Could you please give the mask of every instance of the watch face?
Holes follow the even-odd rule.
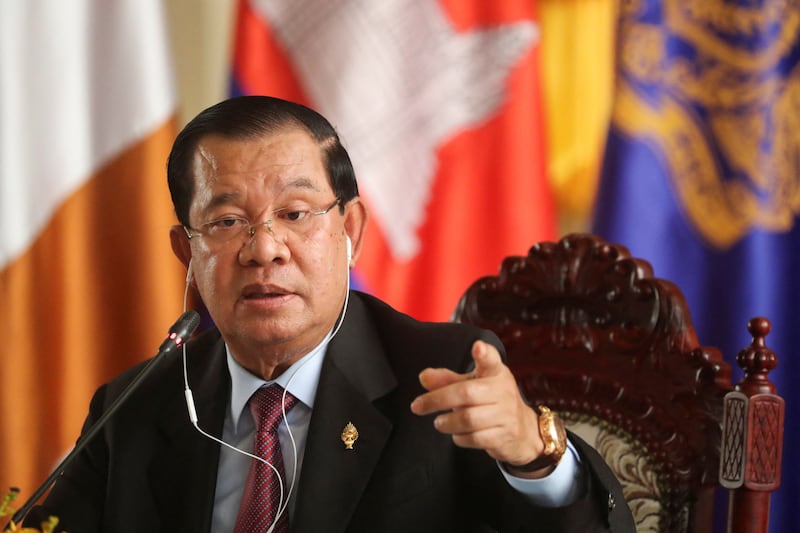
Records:
[[[539,412],[538,419],[540,435],[544,444],[544,450],[543,454],[547,456],[554,456],[557,462],[566,449],[567,442],[565,429],[563,423],[559,417],[547,407],[543,406],[539,406],[538,411]]]

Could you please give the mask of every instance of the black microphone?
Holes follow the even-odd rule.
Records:
[[[188,310],[182,314],[169,330],[167,336],[158,349],[158,354],[167,353],[183,345],[200,324],[201,318],[199,314],[193,310]]]
[[[188,339],[201,322],[200,314],[193,310],[189,310],[182,314],[169,330],[167,337],[161,344],[157,353],[142,369],[108,408],[103,414],[79,440],[71,451],[59,464],[50,475],[16,513],[12,517],[10,522],[5,526],[4,530],[10,529],[11,522],[19,525],[33,506],[56,479],[85,447],[96,433],[104,426],[107,421],[130,395],[163,357],[160,357],[182,346]]]

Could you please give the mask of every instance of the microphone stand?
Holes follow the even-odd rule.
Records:
[[[101,416],[79,440],[70,452],[58,465],[47,478],[12,517],[10,522],[4,527],[4,531],[9,530],[12,522],[19,525],[33,506],[53,483],[56,479],[104,426],[107,422],[147,376],[164,355],[183,345],[200,323],[200,316],[196,311],[190,310],[183,313],[170,329],[167,337],[162,343],[156,355],[149,361]]]

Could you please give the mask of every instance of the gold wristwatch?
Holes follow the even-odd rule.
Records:
[[[560,461],[567,448],[567,438],[565,428],[563,422],[558,415],[545,406],[541,405],[537,408],[539,432],[544,444],[544,450],[541,455],[529,463],[524,465],[508,465],[509,468],[522,472],[534,472],[552,466],[557,465]]]

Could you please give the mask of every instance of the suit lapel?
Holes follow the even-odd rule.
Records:
[[[378,408],[375,402],[393,390],[397,383],[365,306],[358,297],[351,297],[345,320],[340,331],[330,344],[323,365],[306,443],[303,466],[298,485],[297,500],[291,528],[293,533],[340,532],[345,531],[392,431],[392,423]],[[209,532],[213,509],[219,454],[218,445],[200,435],[189,422],[184,398],[178,381],[175,394],[170,395],[159,423],[164,452],[153,459],[149,467],[152,489],[165,531]],[[218,339],[206,347],[189,347],[189,377],[198,413],[200,427],[218,437],[221,433],[230,386],[222,339]],[[346,450],[340,434],[349,421],[356,426],[359,436],[351,450]],[[185,509],[185,514],[175,513]]]
[[[176,380],[175,387],[177,394],[170,397],[159,422],[164,452],[155,457],[150,466],[151,487],[166,531],[181,531],[202,532],[210,530],[219,455],[219,446],[199,433],[189,422],[185,399],[181,391],[180,382]],[[223,342],[219,340],[201,353],[199,347],[193,354],[191,344],[188,348],[190,357],[189,378],[197,410],[200,427],[213,435],[221,435],[225,408],[230,386],[225,360]]]
[[[351,296],[345,320],[340,331],[330,344],[323,366],[308,435],[292,526],[293,533],[312,533],[322,531],[334,533],[345,531],[376,465],[392,429],[391,421],[382,414],[374,402],[396,388],[396,379],[387,362],[377,335],[361,300]],[[352,422],[359,434],[352,450],[347,449],[340,436],[347,422]]]

